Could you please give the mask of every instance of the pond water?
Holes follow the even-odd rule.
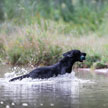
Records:
[[[31,69],[28,68],[24,69],[26,68],[17,67],[11,68],[7,66],[1,66],[0,69],[0,95],[0,108],[108,108],[108,77],[105,75],[98,75],[92,72],[86,72],[75,70],[76,71],[71,73],[73,74],[67,74],[53,78],[41,80],[42,79],[34,79],[36,80],[29,79],[25,79],[21,81],[9,82],[8,83],[9,79],[17,75],[23,74],[31,70]]]

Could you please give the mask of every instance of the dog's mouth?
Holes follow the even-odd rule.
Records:
[[[80,58],[80,62],[82,62],[87,58],[83,55],[81,55]]]

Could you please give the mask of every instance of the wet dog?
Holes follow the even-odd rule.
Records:
[[[39,78],[45,79],[43,78],[48,78],[59,75],[62,75],[66,73],[71,73],[72,69],[72,67],[74,63],[80,61],[78,62],[83,62],[84,59],[85,61],[86,55],[87,54],[78,50],[73,50],[69,51],[63,54],[63,58],[57,63],[53,65],[49,66],[41,67],[35,69],[29,73],[25,75],[14,78],[9,81],[21,80],[25,78],[30,78],[34,79]]]

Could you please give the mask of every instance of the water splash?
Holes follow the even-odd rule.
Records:
[[[63,75],[58,75],[57,77],[53,77],[46,79],[36,79],[26,78],[20,81],[21,80],[17,80],[14,82],[9,82],[10,79],[14,77],[18,76],[18,74],[22,75],[27,73],[27,70],[23,68],[22,67],[18,73],[18,71],[16,67],[15,67],[11,73],[10,72],[5,74],[5,78],[0,78],[0,81],[3,85],[3,83],[8,84],[30,84],[28,85],[35,84],[50,83],[55,83],[59,82],[57,83],[70,82],[70,81],[74,83],[74,84],[77,83],[94,83],[89,80],[86,80],[80,79],[75,76],[75,72],[74,71],[70,74],[67,73]]]
[[[17,67],[13,67],[11,70],[11,72],[8,72],[4,74],[4,77],[7,78],[12,78],[17,76],[20,75],[21,75],[25,74],[29,71],[24,68]]]
[[[81,87],[79,86],[88,83],[92,83],[92,81],[88,80],[84,80],[76,77],[74,71],[70,74],[68,74],[60,75],[56,77],[52,77],[48,79],[36,79],[26,78],[20,81],[21,80],[17,80],[13,82],[9,82],[10,79],[14,77],[26,74],[29,71],[24,68],[20,68],[14,67],[11,72],[6,73],[4,78],[0,78],[1,88],[1,94],[0,92],[1,98],[1,105],[6,105],[7,108],[19,105],[19,107],[28,107],[37,106],[42,107],[46,106],[46,104],[50,107],[54,107],[58,104],[56,100],[60,101],[59,105],[67,105],[68,108],[69,106],[70,108],[71,104],[75,104],[77,106],[79,102],[79,92]],[[7,97],[9,101],[8,104],[6,103]],[[48,102],[47,104],[46,102],[46,97]]]
[[[35,84],[50,83],[61,83],[65,82],[80,83],[91,83],[91,81],[90,80],[86,80],[80,79],[75,76],[75,72],[74,71],[70,74],[67,73],[63,75],[58,75],[57,77],[53,77],[46,79],[36,79],[26,78],[20,81],[21,80],[18,80],[14,82],[10,82],[8,81],[12,78],[26,74],[29,72],[29,69],[25,68],[18,67],[14,67],[10,69],[10,72],[5,73],[4,78],[0,78],[0,82],[3,84],[29,84],[27,85]]]

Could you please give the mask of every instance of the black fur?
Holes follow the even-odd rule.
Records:
[[[43,78],[41,79],[45,78],[49,78],[54,76],[61,75],[67,73],[71,73],[73,64],[78,61],[81,62],[83,62],[84,59],[85,61],[86,53],[81,52],[78,50],[73,50],[69,51],[63,54],[63,58],[57,63],[53,65],[49,66],[42,67],[34,69],[34,70],[29,73],[25,75],[14,78],[9,81],[19,80],[17,79],[22,80],[24,78],[33,78],[31,79],[39,78]]]

